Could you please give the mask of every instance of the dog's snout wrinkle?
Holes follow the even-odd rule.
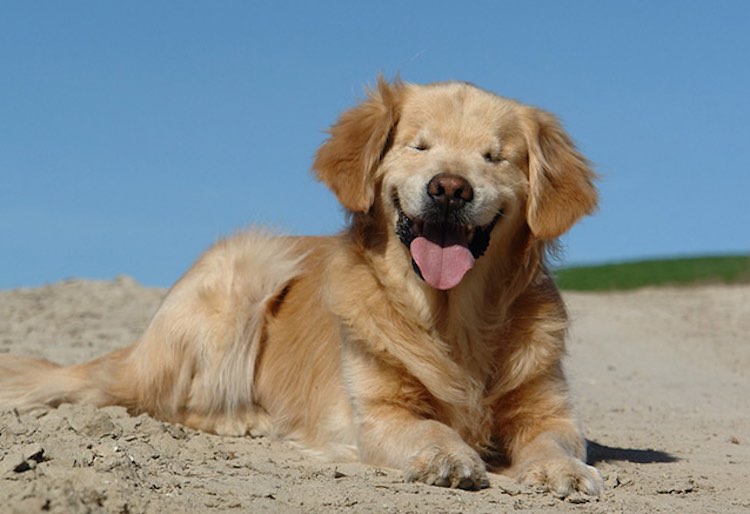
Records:
[[[474,197],[474,190],[468,180],[458,175],[450,173],[440,173],[432,178],[427,185],[427,193],[436,205],[439,208],[447,211],[453,209],[460,209],[467,203],[471,202]]]

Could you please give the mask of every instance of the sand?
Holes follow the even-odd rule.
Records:
[[[590,460],[606,476],[607,490],[599,500],[578,495],[564,500],[520,486],[502,475],[491,475],[491,487],[474,493],[403,482],[398,471],[361,465],[320,462],[285,443],[262,438],[226,438],[198,432],[143,416],[130,417],[122,409],[67,405],[20,414],[12,411],[0,412],[0,511],[26,513],[133,512],[452,512],[481,513],[518,511],[595,513],[684,512],[706,513],[750,512],[750,287],[706,287],[686,289],[659,289],[613,294],[565,294],[573,320],[566,366],[577,408],[590,442]],[[0,351],[30,354],[63,363],[79,362],[132,342],[143,329],[166,291],[142,287],[125,276],[110,282],[71,280],[40,288],[0,291]]]

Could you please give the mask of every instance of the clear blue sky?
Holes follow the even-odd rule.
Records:
[[[254,224],[267,224],[294,234],[325,234],[341,229],[343,217],[332,195],[312,178],[309,165],[326,129],[380,72],[415,83],[459,79],[555,112],[602,176],[600,212],[576,227],[565,239],[567,263],[590,263],[655,256],[750,252],[750,1],[468,1],[288,2],[24,1],[0,1],[0,288],[37,285],[71,277],[111,278],[123,272],[148,285],[170,285],[215,239]]]

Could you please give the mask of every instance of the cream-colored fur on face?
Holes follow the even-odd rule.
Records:
[[[444,486],[474,489],[487,486],[487,465],[563,496],[575,491],[599,495],[603,483],[595,469],[585,465],[585,441],[571,410],[561,364],[567,321],[564,305],[544,265],[545,250],[580,217],[594,210],[597,198],[590,169],[553,116],[460,82],[423,86],[379,81],[377,91],[340,117],[313,163],[317,174],[350,213],[350,225],[342,234],[330,237],[284,238],[251,231],[226,239],[206,252],[170,291],[145,333],[134,345],[85,364],[67,367],[17,356],[0,356],[0,406],[22,407],[67,402],[125,405],[132,413],[146,412],[158,418],[225,435],[264,434],[290,439],[307,449],[337,459],[350,459],[403,469],[406,479]],[[426,185],[440,173],[449,173],[471,183],[473,197],[464,210],[473,227],[491,227],[490,245],[458,285],[444,292],[430,288],[413,269],[409,250],[395,233],[400,214],[416,219],[431,205]]]

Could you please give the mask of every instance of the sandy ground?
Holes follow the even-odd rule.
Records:
[[[564,501],[517,485],[501,475],[492,475],[490,488],[475,493],[402,482],[399,472],[356,464],[324,463],[303,455],[285,443],[263,439],[218,437],[155,421],[147,416],[129,417],[122,409],[64,405],[57,409],[20,414],[10,411],[0,412],[0,512],[182,512],[508,512],[512,511],[600,513],[609,512],[688,512],[703,513],[750,512],[750,286],[651,290],[613,294],[566,294],[573,321],[566,364],[576,404],[590,440],[590,460],[606,476],[607,492],[598,500],[577,496]],[[73,280],[41,288],[0,292],[0,352],[27,353],[63,363],[75,363],[132,342],[147,323],[165,291],[145,288],[124,276],[110,283]]]

